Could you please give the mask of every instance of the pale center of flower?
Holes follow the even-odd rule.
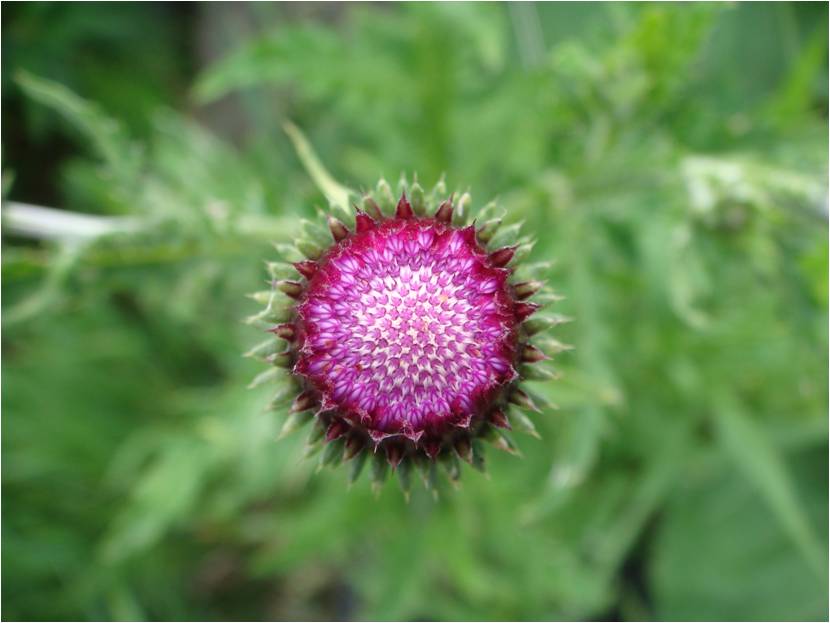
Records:
[[[321,266],[300,309],[306,335],[301,353],[303,371],[336,408],[381,431],[418,430],[473,414],[489,393],[511,377],[514,333],[512,304],[506,290],[504,274],[488,266],[471,233],[440,226],[430,222],[397,223],[357,235],[332,253]]]

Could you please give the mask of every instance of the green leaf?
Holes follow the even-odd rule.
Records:
[[[41,78],[20,70],[15,76],[15,80],[27,95],[34,100],[58,112],[90,142],[97,153],[117,179],[119,184],[129,186],[122,191],[129,194],[140,171],[142,156],[140,148],[130,140],[119,123],[109,117],[94,103],[83,99],[59,83]]]
[[[293,144],[298,156],[309,175],[320,190],[326,197],[332,206],[339,208],[345,214],[350,214],[349,198],[356,193],[335,180],[325,168],[314,151],[313,148],[299,128],[290,122],[286,122],[283,127]]]
[[[720,443],[742,473],[761,495],[783,528],[816,574],[820,576],[825,575],[827,565],[826,558],[822,553],[827,548],[821,548],[798,499],[793,481],[780,454],[755,421],[745,413],[737,401],[727,394],[722,394],[716,402],[717,408],[715,419]]]
[[[658,620],[827,620],[827,579],[820,578],[793,546],[779,519],[769,511],[769,504],[759,496],[751,484],[726,461],[714,461],[702,469],[690,470],[677,487],[659,522],[649,558],[648,583],[652,588],[654,611],[650,616]],[[802,451],[788,463],[812,502],[809,509],[810,522],[827,533],[827,453],[819,446],[806,453]],[[826,541],[818,545],[821,551],[827,550]]]

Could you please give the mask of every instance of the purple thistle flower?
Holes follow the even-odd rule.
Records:
[[[518,226],[497,235],[501,218],[474,221],[465,213],[470,199],[466,193],[454,207],[451,197],[435,206],[416,183],[404,190],[392,213],[386,215],[377,203],[393,208],[388,186],[382,181],[375,196],[367,195],[351,229],[333,216],[327,216],[332,242],[301,240],[295,245],[309,258],[291,263],[299,278],[274,280],[274,289],[290,296],[292,304],[279,311],[272,292],[260,297],[269,305],[254,321],[285,320],[267,329],[290,344],[286,350],[277,353],[271,340],[251,351],[278,366],[288,367],[299,388],[283,431],[290,432],[308,420],[316,423],[309,439],[309,454],[324,446],[322,465],[354,459],[353,479],[357,477],[369,452],[375,455],[373,478],[379,483],[388,464],[395,468],[407,493],[411,465],[421,466],[426,484],[432,486],[436,459],[444,464],[452,481],[459,477],[458,457],[483,468],[482,439],[504,450],[516,452],[507,431],[515,425],[535,435],[533,423],[514,406],[537,411],[540,401],[518,387],[522,378],[551,378],[554,374],[536,365],[549,357],[528,341],[530,336],[564,320],[557,316],[528,321],[540,305],[525,301],[544,285],[536,280],[511,282],[518,256],[530,250],[528,239],[515,240]],[[491,204],[478,215],[480,219],[496,209]],[[551,340],[551,351],[562,350],[565,346]],[[277,277],[283,269],[275,264],[271,272]],[[443,190],[440,182],[433,197]]]

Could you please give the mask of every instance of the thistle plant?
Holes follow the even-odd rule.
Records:
[[[521,385],[524,379],[553,379],[556,373],[543,364],[566,345],[540,336],[565,318],[538,313],[543,304],[558,299],[534,276],[549,264],[520,265],[534,241],[519,235],[520,223],[502,227],[503,213],[493,201],[474,214],[469,193],[447,195],[443,179],[427,194],[417,181],[401,180],[397,202],[387,181],[381,180],[374,191],[365,193],[349,215],[343,210],[320,214],[328,229],[306,221],[303,236],[290,246],[277,245],[284,261],[269,263],[272,289],[253,295],[267,306],[250,321],[261,325],[272,336],[250,351],[273,367],[256,378],[254,384],[279,376],[278,368],[286,369],[291,381],[280,389],[272,405],[289,409],[283,435],[311,423],[306,452],[309,456],[321,450],[320,466],[351,460],[350,483],[358,477],[371,455],[373,484],[380,485],[391,466],[408,496],[412,466],[420,468],[426,487],[434,490],[437,464],[443,465],[452,483],[460,478],[460,459],[484,471],[483,441],[510,453],[519,454],[510,432],[513,428],[535,435],[535,428],[527,412],[539,412],[548,404]]]

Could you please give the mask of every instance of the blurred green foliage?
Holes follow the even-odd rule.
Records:
[[[650,619],[827,619],[827,352],[827,9],[825,4],[573,4],[203,5],[185,14],[168,7],[44,4],[4,10],[5,200],[30,201],[53,195],[65,210],[131,218],[129,227],[85,238],[32,241],[5,227],[3,257],[3,618],[8,619],[420,619],[443,620]],[[533,257],[558,260],[549,282],[567,297],[560,310],[578,319],[559,333],[577,349],[559,356],[563,380],[536,388],[561,407],[535,419],[543,439],[521,438],[523,457],[493,456],[489,480],[470,470],[460,491],[447,490],[438,502],[419,490],[408,505],[391,482],[376,500],[365,481],[346,492],[344,471],[314,473],[316,462],[301,460],[303,439],[275,440],[283,415],[266,411],[268,388],[245,389],[259,366],[239,356],[258,336],[239,321],[258,307],[243,294],[260,288],[272,242],[292,238],[299,219],[323,202],[280,127],[287,118],[300,125],[337,179],[357,189],[413,169],[429,185],[441,174],[482,203],[495,196],[538,238]],[[193,40],[219,41],[184,103],[181,92],[202,62]]]

